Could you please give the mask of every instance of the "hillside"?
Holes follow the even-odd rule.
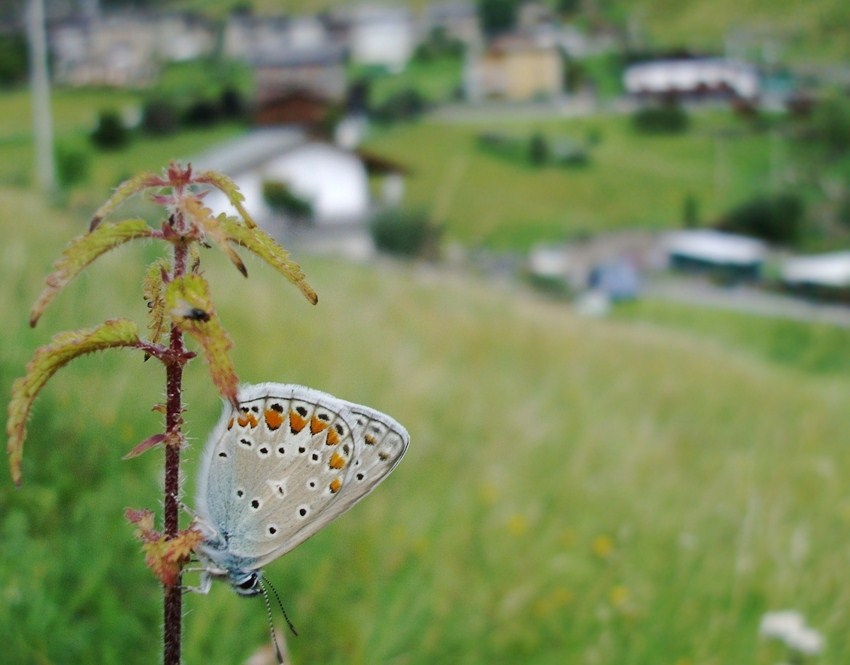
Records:
[[[596,662],[601,663],[775,663],[783,653],[757,637],[759,618],[768,610],[796,608],[827,638],[823,662],[848,662],[845,566],[848,556],[850,389],[848,378],[811,374],[772,363],[757,353],[640,322],[580,319],[562,304],[540,301],[526,293],[422,266],[378,262],[368,267],[312,258],[303,262],[321,302],[313,309],[287,284],[253,261],[248,282],[210,250],[203,257],[223,321],[235,340],[234,356],[243,381],[299,381],[384,409],[402,421],[412,434],[411,450],[394,475],[358,508],[267,569],[301,635],[288,640],[294,663]],[[159,427],[149,406],[161,398],[161,371],[129,354],[114,353],[78,361],[53,378],[35,410],[25,454],[25,484],[19,491],[0,481],[0,566],[6,602],[0,604],[0,636],[9,662],[148,663],[157,660],[159,593],[122,515],[125,506],[159,508],[159,454],[122,463],[120,456]],[[5,396],[35,346],[60,329],[90,325],[110,315],[143,316],[136,285],[151,248],[128,248],[104,260],[57,299],[34,332],[26,326],[26,312],[55,253],[84,225],[19,190],[0,190],[4,213],[2,381]],[[264,609],[220,585],[209,597],[187,597],[186,663],[241,662],[267,641]],[[199,362],[188,374],[188,502],[199,449],[220,408]]]
[[[588,13],[588,20],[600,19],[618,25],[631,24],[647,35],[651,45],[666,48],[685,46],[715,52],[722,49],[728,30],[737,30],[741,36],[752,37],[751,50],[758,51],[767,43],[766,36],[770,37],[768,48],[778,47],[780,56],[790,58],[796,62],[835,60],[850,57],[850,44],[844,37],[850,11],[843,0],[812,0],[802,4],[793,0],[691,0],[684,2],[673,0],[612,0],[607,2],[586,2],[581,4],[596,9]],[[180,8],[208,12],[215,16],[224,16],[231,7],[238,4],[233,0],[178,0],[170,4]],[[293,13],[315,12],[349,3],[331,0],[290,0],[284,8]],[[278,13],[282,4],[276,0],[252,0],[249,4],[257,13]],[[420,11],[429,3],[425,0],[389,0],[386,4],[405,5]]]

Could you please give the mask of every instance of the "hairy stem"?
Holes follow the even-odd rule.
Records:
[[[166,364],[166,432],[179,435],[182,427],[182,392],[183,362],[176,359],[184,357],[186,352],[182,331],[175,325],[171,326],[169,350],[173,353],[173,360]],[[163,665],[180,665],[182,625],[182,576],[178,576],[176,584],[172,586],[164,586],[164,626]],[[179,529],[180,456],[181,436],[176,436],[171,444],[165,446],[164,528],[166,537],[173,538],[177,536]],[[187,253],[185,243],[179,242],[174,245],[174,255],[173,278],[179,277],[185,273]]]

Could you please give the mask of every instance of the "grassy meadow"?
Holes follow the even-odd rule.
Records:
[[[450,238],[466,244],[505,248],[524,248],[542,240],[556,241],[588,233],[625,228],[672,228],[682,224],[684,204],[688,196],[696,199],[701,219],[708,222],[755,194],[770,188],[771,168],[787,168],[787,162],[772,164],[769,133],[752,133],[727,113],[692,116],[693,129],[681,135],[649,136],[634,134],[628,117],[602,116],[591,118],[484,120],[472,122],[430,120],[374,132],[367,147],[409,165],[413,172],[406,185],[406,202],[429,207]],[[477,137],[483,132],[495,132],[526,139],[537,132],[551,140],[567,139],[579,143],[591,143],[589,165],[568,168],[554,165],[536,168],[491,154],[477,146]]]
[[[315,309],[272,271],[251,260],[247,282],[211,249],[203,255],[221,317],[235,340],[234,356],[242,381],[302,382],[383,409],[404,422],[412,436],[410,451],[394,474],[362,504],[267,569],[301,635],[287,638],[293,663],[485,663],[667,665],[775,664],[785,654],[756,635],[765,611],[796,608],[827,638],[823,664],[849,661],[850,595],[844,573],[850,551],[850,447],[850,378],[772,357],[741,318],[687,326],[690,310],[663,313],[633,311],[605,320],[580,318],[565,305],[415,264],[357,265],[310,257],[302,262],[321,299]],[[23,487],[0,482],[0,594],[0,639],[7,662],[141,664],[158,660],[161,594],[121,513],[126,506],[160,509],[161,456],[158,450],[124,463],[121,455],[160,427],[149,407],[163,397],[163,375],[154,362],[122,351],[77,360],[54,376],[36,405],[25,452]],[[126,247],[98,263],[57,298],[34,331],[26,327],[27,313],[53,258],[86,221],[55,209],[22,189],[2,188],[2,310],[4,324],[0,356],[3,398],[35,348],[58,330],[88,326],[112,316],[144,317],[138,282],[152,246]],[[217,585],[208,597],[186,596],[185,663],[242,663],[268,641],[264,607]],[[200,360],[187,373],[186,496],[190,506],[200,449],[220,407]],[[846,363],[847,336],[823,335],[822,343],[838,362]]]

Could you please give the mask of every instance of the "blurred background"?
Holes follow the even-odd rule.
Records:
[[[320,299],[315,309],[272,270],[248,257],[248,281],[213,250],[201,256],[242,382],[298,382],[382,409],[407,426],[413,442],[399,469],[368,499],[267,570],[301,636],[286,636],[291,663],[547,663],[687,665],[849,662],[850,470],[850,10],[844,0],[635,0],[415,0],[366,4],[325,0],[0,0],[0,222],[3,227],[0,368],[5,398],[36,348],[56,333],[124,315],[146,325],[141,279],[160,247],[126,246],[99,261],[60,294],[33,331],[27,317],[54,260],[120,181],[176,160],[225,172],[242,187],[249,212],[301,262]],[[35,407],[24,457],[24,485],[0,482],[0,660],[11,663],[152,663],[160,659],[161,593],[122,514],[125,507],[160,509],[161,461],[158,450],[126,463],[121,456],[163,426],[151,407],[163,397],[163,372],[134,354],[114,352],[76,360],[51,380]],[[186,596],[185,663],[272,663],[264,607],[218,584],[208,597]],[[186,373],[185,496],[192,505],[198,454],[221,406],[200,361]],[[118,214],[158,219],[152,204],[134,198]],[[225,200],[210,195],[207,205],[231,213]]]

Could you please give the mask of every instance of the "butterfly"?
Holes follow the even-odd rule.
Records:
[[[272,383],[241,386],[238,396],[238,409],[226,402],[221,417],[208,440],[201,459],[196,502],[196,522],[205,539],[195,550],[202,569],[200,592],[207,593],[214,578],[224,578],[240,596],[263,594],[261,568],[293,549],[365,497],[395,468],[410,444],[406,429],[392,418],[369,407],[355,404],[304,386]]]

